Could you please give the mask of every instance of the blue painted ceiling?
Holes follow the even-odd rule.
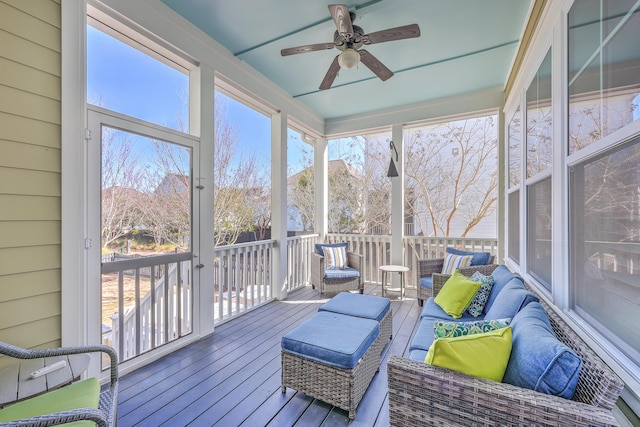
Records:
[[[366,48],[396,74],[384,83],[362,64],[355,70],[341,70],[330,89],[321,92],[318,88],[329,66],[339,51],[332,49],[282,57],[279,50],[290,47],[333,41],[333,34],[336,28],[327,6],[337,1],[317,0],[161,0],[168,6],[287,92],[326,119],[349,116],[491,88],[504,86],[516,53],[532,0],[353,0],[344,2],[357,16],[354,23],[369,33],[417,22],[421,31],[421,37],[370,45]]]

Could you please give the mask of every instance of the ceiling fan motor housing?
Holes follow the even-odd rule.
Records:
[[[345,40],[336,30],[334,33],[334,40],[335,48],[342,51],[347,48],[353,48],[357,50],[363,45],[362,38],[364,34],[364,30],[360,27],[356,25],[352,25],[354,34],[349,40]]]

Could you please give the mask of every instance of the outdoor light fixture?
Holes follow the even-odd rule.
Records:
[[[392,155],[388,171],[387,173],[387,177],[397,177],[398,173],[393,159],[393,155]],[[398,162],[398,154],[397,150],[393,141],[390,141],[390,150],[391,148],[395,152],[396,162]]]
[[[355,69],[358,65],[360,58],[360,54],[355,49],[351,48],[346,48],[343,52],[339,54],[338,58],[338,62],[341,68],[346,69]]]

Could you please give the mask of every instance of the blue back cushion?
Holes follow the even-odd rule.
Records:
[[[324,256],[324,252],[322,248],[325,247],[338,247],[343,246],[348,253],[348,242],[339,242],[341,243],[337,243],[329,244],[325,243],[315,244],[315,250],[318,255]]]
[[[489,252],[471,252],[460,250],[453,248],[447,247],[445,251],[449,254],[466,256],[467,255],[472,255],[472,259],[470,265],[470,266],[481,265],[485,265],[489,264],[489,260],[491,255]]]
[[[537,302],[532,302],[515,315],[511,323],[513,336],[512,351],[503,382],[544,393],[571,399],[574,394],[582,364],[581,359],[566,345],[557,339],[551,327],[549,319],[542,305]]]
[[[491,275],[494,279],[494,284],[490,293],[489,297],[485,306],[485,313],[491,306],[500,292],[513,278],[517,278],[522,282],[521,278],[519,276],[515,276],[506,266],[500,265],[493,271]],[[522,286],[524,287],[524,283]]]
[[[500,292],[496,297],[490,307],[487,303],[485,318],[487,320],[507,318],[512,318],[524,307],[531,302],[540,300],[532,293],[526,290],[521,281],[517,278],[513,278]]]

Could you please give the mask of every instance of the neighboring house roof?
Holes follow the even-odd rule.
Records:
[[[347,174],[356,179],[361,180],[365,179],[364,175],[360,172],[353,166],[342,159],[332,160],[328,161],[328,165],[327,169],[329,174],[343,172],[341,171],[346,171]],[[290,185],[295,182],[304,174],[314,167],[310,166],[295,174],[287,178],[287,183]]]

